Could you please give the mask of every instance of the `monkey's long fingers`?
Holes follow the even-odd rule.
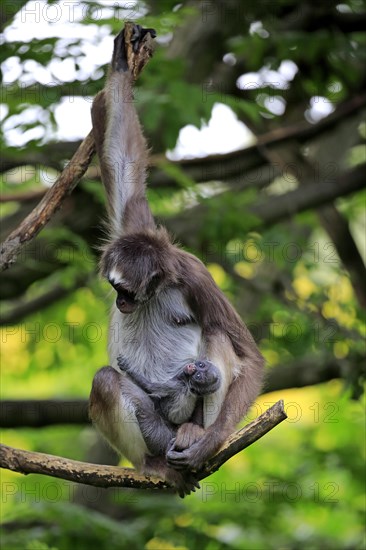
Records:
[[[167,452],[168,454],[171,451],[173,451],[175,447],[176,438],[174,436],[170,442]]]
[[[114,42],[114,49],[111,64],[112,70],[124,72],[128,71],[129,69],[127,54],[125,43],[125,29],[121,29],[123,30],[115,37]]]
[[[124,28],[124,36],[127,58],[128,66],[132,74],[133,78],[136,78],[138,73],[140,72],[152,55],[153,51],[153,40],[156,36],[156,31],[150,28],[146,29],[142,28],[142,27],[131,22],[127,22]]]
[[[178,452],[173,450],[169,450],[166,455],[166,457],[168,465],[172,467],[177,470],[187,469],[190,465],[189,460],[189,456],[187,450]]]
[[[194,474],[190,472],[186,472],[183,476],[184,482],[183,486],[178,489],[178,493],[181,498],[183,498],[193,492],[196,492],[196,489],[200,489],[200,485],[196,478]]]
[[[135,53],[137,53],[141,44],[142,43],[144,39],[146,34],[150,34],[152,38],[155,38],[157,34],[154,28],[144,28],[139,25],[134,25],[131,36],[131,42],[133,45],[133,49]]]
[[[196,489],[200,489],[201,487],[199,482],[193,474],[192,478],[192,482],[194,486],[194,489],[192,489],[195,493]]]

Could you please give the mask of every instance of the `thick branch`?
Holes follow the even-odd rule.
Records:
[[[5,311],[1,311],[0,322],[0,327],[19,323],[26,317],[34,313],[44,309],[69,295],[82,286],[87,286],[90,280],[84,273],[83,276],[78,278],[69,286],[56,285],[42,294],[31,299],[22,299],[12,302],[12,307]]]
[[[347,362],[333,358],[328,359],[317,363],[315,357],[308,356],[287,364],[280,364],[269,369],[266,373],[264,389],[264,393],[283,390],[283,389],[298,388],[320,384],[332,380],[345,377],[349,370],[347,367]]]
[[[197,182],[204,182],[214,180],[220,180],[225,181],[231,178],[235,178],[254,168],[267,166],[268,161],[262,151],[262,147],[270,148],[279,146],[295,139],[301,143],[306,142],[334,128],[347,117],[356,113],[366,105],[366,94],[360,94],[339,105],[333,113],[316,124],[310,124],[306,122],[302,122],[285,127],[276,129],[258,137],[257,143],[249,147],[228,153],[212,155],[202,158],[186,159],[169,163],[163,155],[153,155],[150,160],[150,167],[149,186],[153,188],[166,187],[178,187],[177,182],[171,175],[159,169],[160,164],[166,162],[178,167],[191,179]],[[25,152],[20,159],[17,155],[10,155],[11,149],[4,151],[0,163],[0,171],[5,171],[24,164],[33,165],[37,164],[48,165],[51,158],[56,164],[69,157],[78,145],[78,142],[63,142],[59,143],[49,143],[43,146],[42,150]]]
[[[247,212],[250,217],[246,222],[245,230],[247,231],[274,224],[282,220],[312,208],[321,206],[338,198],[360,190],[365,187],[365,178],[366,162],[342,174],[337,179],[316,183],[312,182],[287,193],[269,198],[248,208]],[[164,220],[167,227],[175,234],[180,235],[183,245],[197,247],[197,235],[205,235],[204,229],[210,209],[206,204],[201,204],[183,212],[178,216]],[[189,232],[182,229],[189,227]]]
[[[339,257],[349,274],[352,285],[359,303],[362,308],[366,308],[366,268],[362,257],[358,249],[349,227],[349,223],[343,214],[333,204],[329,204],[318,210],[318,214],[323,226],[326,230],[331,238],[336,248]]]
[[[94,486],[99,487],[122,487],[146,489],[165,489],[169,487],[165,482],[156,477],[139,475],[132,469],[109,466],[103,466],[80,462],[51,455],[11,448],[5,445],[0,445],[0,467],[24,474],[36,473]],[[204,479],[215,471],[230,458],[262,437],[281,422],[287,418],[284,408],[283,401],[279,401],[255,420],[228,438],[221,450],[206,464],[204,469],[198,475],[200,479]]]
[[[46,189],[42,189],[38,190],[32,191],[27,191],[19,193],[8,193],[0,196],[0,203],[13,202],[11,201],[26,203],[36,201],[42,199],[46,193]]]
[[[231,435],[226,441],[223,447],[219,450],[217,454],[208,461],[202,472],[199,473],[199,479],[203,479],[217,470],[228,460],[236,454],[243,450],[254,443],[288,417],[284,409],[284,402],[280,400],[249,424],[240,430]]]
[[[46,400],[2,400],[0,403],[0,426],[3,428],[26,427],[37,428],[51,425],[66,424],[86,424],[89,422],[88,409],[88,400],[84,399],[50,399]]]
[[[88,399],[54,399],[50,400],[4,400],[0,402],[0,428],[41,427],[57,424],[85,424],[89,422],[88,413]],[[310,386],[318,384],[339,378],[349,378],[350,370],[362,373],[360,365],[364,363],[364,358],[357,355],[350,360],[338,360],[333,357],[321,360],[315,357],[306,357],[298,361],[274,367],[268,370],[263,393],[267,393],[284,389]]]
[[[342,174],[337,178],[333,180],[323,181],[319,184],[314,183],[308,186],[301,187],[293,191],[280,196],[274,197],[264,203],[257,205],[253,210],[253,214],[259,217],[263,224],[272,224],[277,222],[284,218],[317,206],[321,206],[342,196],[346,196],[365,187],[365,178],[366,162]]]
[[[82,140],[72,140],[68,141],[59,141],[55,142],[51,141],[43,145],[42,147],[33,145],[27,145],[25,149],[20,153],[18,147],[3,147],[2,156],[0,160],[0,172],[4,172],[18,168],[25,165],[36,166],[48,166],[60,170],[64,165],[65,161],[71,157],[81,144]]]

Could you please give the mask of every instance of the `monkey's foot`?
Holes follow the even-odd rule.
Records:
[[[182,472],[169,467],[167,465],[164,457],[160,456],[146,456],[143,471],[144,475],[149,475],[153,474],[157,475],[173,486],[176,490],[181,498],[195,491],[200,486],[196,476],[193,472],[186,471]]]
[[[153,39],[157,36],[155,29],[151,28],[144,28],[139,25],[132,25],[132,31],[130,41],[132,44],[134,53],[137,54],[142,46],[146,35],[149,33]]]
[[[196,472],[201,470],[203,465],[209,456],[213,456],[216,448],[210,449],[210,443],[207,439],[207,431],[205,436],[202,437],[188,448],[183,450],[177,450],[174,443],[168,450],[166,454],[166,459],[168,466],[176,470],[183,471],[187,471],[185,470]]]
[[[193,423],[183,423],[178,429],[176,436],[172,441],[170,447],[167,451],[182,451],[190,447],[202,438],[205,432],[203,428]]]
[[[183,498],[193,492],[200,488],[199,483],[193,472],[186,471],[184,472],[179,472],[176,470],[169,468],[168,467],[165,478],[167,482],[171,483],[176,489],[180,497]]]
[[[125,72],[130,70],[133,78],[136,78],[152,55],[153,49],[153,43],[152,39],[156,37],[156,30],[149,28],[145,29],[134,23],[128,22],[115,39],[114,44],[114,50],[112,60],[112,69],[116,71]]]

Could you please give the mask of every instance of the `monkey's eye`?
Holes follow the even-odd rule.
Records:
[[[108,281],[117,293],[122,293],[127,295],[131,295],[134,294],[127,289],[120,283],[115,283],[111,280]]]
[[[197,367],[200,368],[204,368],[205,366],[205,364],[203,362],[199,361],[197,361],[196,364]]]

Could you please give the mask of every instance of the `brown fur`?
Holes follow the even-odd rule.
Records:
[[[116,43],[119,49],[113,52],[113,66],[105,90],[95,98],[92,113],[94,133],[101,166],[103,182],[106,188],[110,221],[110,241],[105,247],[101,262],[101,274],[108,277],[111,272],[121,273],[121,280],[125,290],[138,297],[140,309],[152,296],[158,299],[170,288],[185,298],[190,315],[201,332],[200,353],[216,365],[221,372],[222,384],[217,393],[203,398],[203,429],[188,418],[176,431],[167,425],[147,399],[146,394],[131,381],[127,383],[125,374],[102,370],[95,376],[91,397],[91,417],[113,446],[128,456],[141,471],[158,473],[175,484],[183,496],[196,486],[192,472],[200,469],[208,458],[216,452],[246,413],[260,391],[263,373],[263,360],[249,331],[202,263],[197,258],[174,245],[165,229],[156,227],[145,196],[147,149],[132,100],[131,75],[123,69],[124,63],[117,60],[124,42],[122,33]],[[184,343],[177,337],[177,341],[170,347],[171,358]],[[158,323],[151,312],[151,319],[144,318],[145,327]],[[145,333],[134,333],[135,341],[144,343]],[[126,412],[132,410],[132,424],[124,424]],[[134,169],[130,177],[126,177],[126,166],[130,162]],[[141,371],[157,381],[158,369],[148,373]],[[117,317],[122,327],[128,316]],[[113,427],[113,414],[119,418],[119,424]],[[169,305],[174,315],[180,306]],[[121,334],[120,355],[124,350],[124,342]],[[135,369],[145,369],[145,364],[136,364]],[[167,327],[171,334],[175,334],[173,327]],[[149,356],[144,359],[149,364]]]

